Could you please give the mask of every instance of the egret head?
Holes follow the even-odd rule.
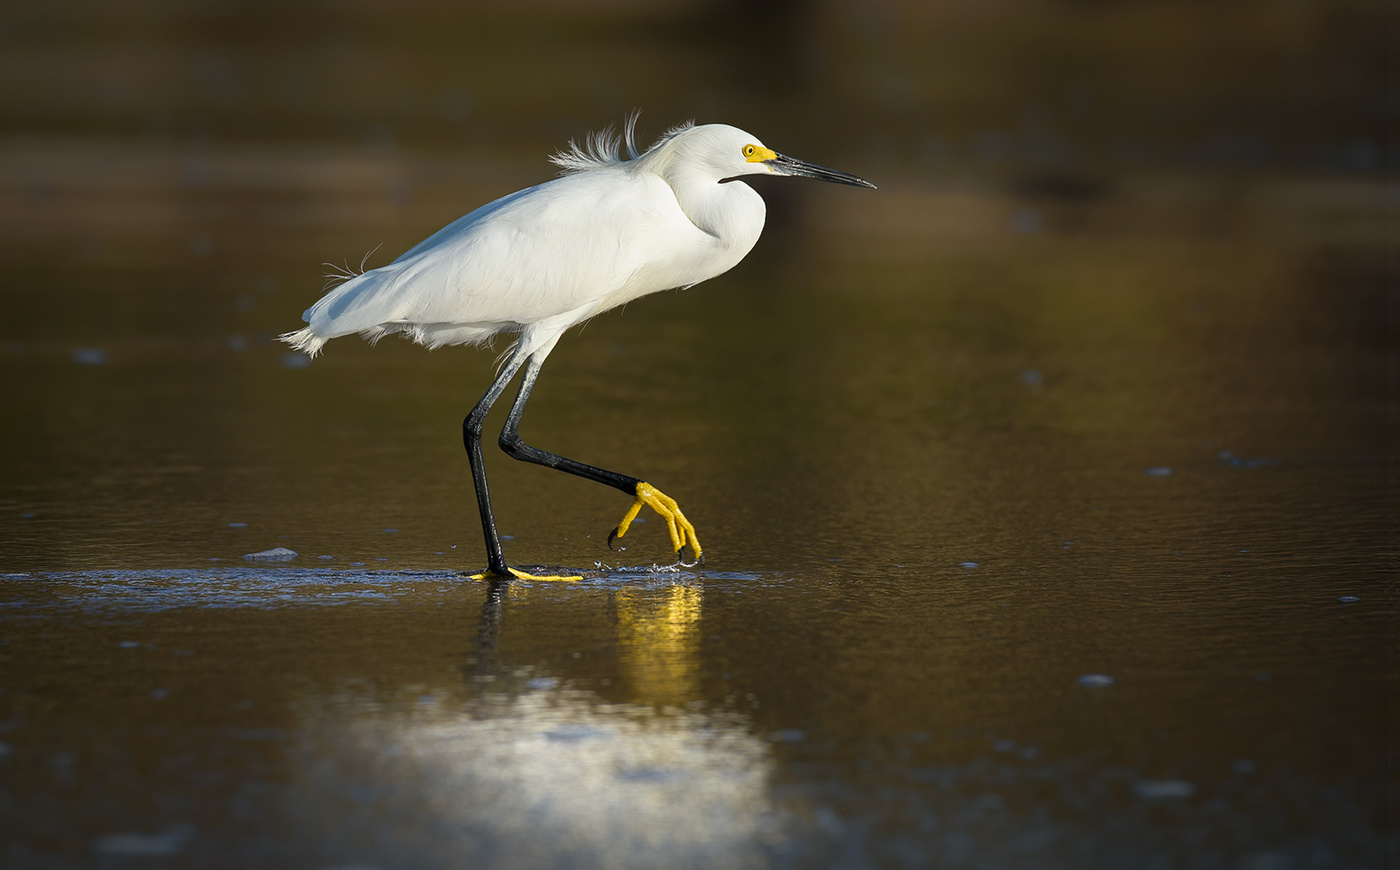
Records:
[[[753,171],[758,172],[765,171],[777,175],[806,177],[829,182],[873,188],[875,185],[856,176],[826,167],[793,158],[776,152],[753,140],[742,146],[741,152],[746,163],[763,168]]]
[[[872,188],[876,186],[853,175],[786,156],[763,145],[760,140],[745,131],[726,125],[714,124],[686,128],[675,133],[671,139],[678,153],[675,159],[702,164],[721,181],[749,175],[771,175],[807,177],[830,182]]]

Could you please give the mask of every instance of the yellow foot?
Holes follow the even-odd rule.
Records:
[[[636,488],[636,499],[615,530],[610,533],[608,542],[611,549],[616,540],[622,538],[643,506],[650,507],[665,519],[672,543],[678,559],[682,558],[685,547],[690,546],[697,561],[702,561],[702,549],[693,525],[686,519],[675,500],[644,482],[639,482]]]
[[[558,582],[578,582],[583,580],[582,575],[534,575],[508,566],[507,570],[517,579],[533,581]],[[482,580],[499,579],[489,569],[469,576],[470,580]]]

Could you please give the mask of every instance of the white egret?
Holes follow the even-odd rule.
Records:
[[[520,387],[498,441],[510,457],[557,469],[622,490],[635,500],[608,540],[621,538],[644,505],[664,517],[678,560],[689,546],[698,560],[703,552],[693,526],[673,499],[638,478],[587,465],[525,444],[518,434],[521,415],[544,360],[565,331],[605,311],[656,291],[689,287],[730,270],[755,246],[764,225],[766,206],[757,192],[739,179],[751,175],[799,176],[863,187],[875,186],[852,175],[790,158],[765,147],[755,136],[731,126],[682,124],[670,130],[641,155],[634,145],[635,113],[627,119],[623,135],[630,160],[619,155],[619,137],[609,128],[551,158],[562,170],[558,178],[500,198],[452,222],[389,264],[349,278],[303,313],[308,326],[280,338],[314,358],[328,340],[356,332],[371,342],[397,332],[427,347],[485,343],[503,332],[519,335],[506,363],[464,422],[464,437],[486,542],[489,573],[499,577],[531,576],[507,566],[494,519],[481,445],[484,418],[516,374],[523,371]]]

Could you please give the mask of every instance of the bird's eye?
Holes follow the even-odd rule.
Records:
[[[743,155],[746,157],[752,157],[756,152],[756,147],[752,144],[747,144],[742,150]]]

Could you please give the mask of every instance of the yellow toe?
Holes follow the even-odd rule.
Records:
[[[578,582],[584,579],[581,575],[537,575],[528,573],[512,567],[507,567],[511,574],[518,579],[530,581],[555,582]],[[491,572],[488,570],[469,575],[469,579],[479,581],[484,580],[499,579]]]
[[[636,489],[636,498],[617,527],[609,536],[609,544],[624,535],[643,507],[649,507],[665,520],[673,548],[678,555],[688,546],[692,549],[697,560],[701,558],[702,549],[693,525],[686,518],[675,500],[645,482],[640,482]]]

